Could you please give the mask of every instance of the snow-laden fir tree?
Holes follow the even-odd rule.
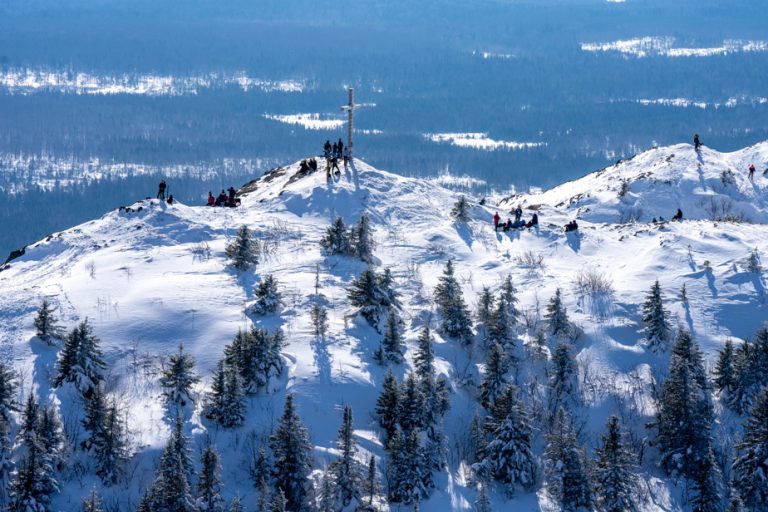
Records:
[[[18,382],[16,374],[12,367],[8,365],[4,362],[0,362],[0,416],[8,424],[11,420],[11,413],[19,411],[19,405],[17,399]]]
[[[577,439],[575,431],[565,410],[561,407],[557,410],[551,431],[546,437],[547,445],[545,451],[547,491],[560,505],[563,512],[591,511],[594,503],[587,458]]]
[[[409,373],[404,380],[401,389],[398,405],[398,418],[399,424],[406,436],[412,431],[419,431],[423,426],[423,409],[424,399],[414,373]]]
[[[699,466],[693,479],[692,486],[693,496],[691,500],[692,508],[692,512],[722,512],[721,477],[719,469],[716,462],[714,453],[711,447],[709,447]]]
[[[550,364],[549,376],[548,396],[549,410],[554,413],[561,405],[568,409],[580,404],[579,390],[578,385],[578,375],[576,362],[568,344],[566,343],[558,343],[553,352]]]
[[[278,489],[275,493],[270,506],[270,512],[287,512],[288,508],[288,501],[286,495],[282,489]]]
[[[362,509],[368,511],[374,511],[374,500],[380,491],[380,486],[379,482],[375,456],[371,455],[369,459],[366,472],[365,477],[361,484],[361,501],[364,502],[367,509]]]
[[[91,395],[85,400],[84,409],[84,415],[81,421],[84,430],[87,436],[81,443],[81,448],[87,451],[91,449],[95,438],[100,435],[104,425],[104,419],[106,415],[107,404],[102,385],[98,385],[93,388]]]
[[[10,427],[6,420],[0,414],[0,510],[6,510],[9,503],[9,494],[12,478],[12,474],[14,466],[12,458],[12,451],[13,447],[10,437]]]
[[[462,195],[454,204],[451,210],[451,216],[459,222],[468,222],[470,219],[469,209],[470,207],[466,197]]]
[[[729,502],[725,512],[746,512],[745,506],[738,493],[732,490]]]
[[[744,433],[743,438],[737,446],[739,454],[735,459],[732,466],[732,480],[734,488],[743,502],[746,510],[753,511],[761,510],[768,501],[768,387],[764,387],[755,399],[744,427]]]
[[[120,415],[117,403],[114,399],[106,410],[103,422],[103,426],[93,437],[93,444],[96,463],[96,473],[105,485],[116,485],[124,474],[126,465],[129,458],[129,452],[127,430],[124,419]]]
[[[759,275],[762,271],[761,259],[757,248],[754,248],[750,253],[747,259],[747,271],[751,273]]]
[[[264,446],[259,446],[254,455],[249,465],[249,474],[254,485],[259,492],[265,503],[265,508],[269,501],[270,490],[268,484],[271,477],[271,463],[268,457],[267,452]]]
[[[768,324],[760,328],[751,342],[745,341],[739,348],[736,353],[734,366],[735,370],[734,389],[728,400],[729,405],[739,413],[744,413],[750,410],[751,404],[768,380]]]
[[[710,444],[710,430],[712,418],[712,407],[709,388],[701,352],[695,341],[687,331],[681,330],[673,347],[669,363],[668,378],[661,384],[655,425],[657,429],[656,445],[661,453],[661,466],[670,474],[676,473],[690,479],[694,477],[698,468],[707,454]]]
[[[429,489],[432,485],[431,478],[431,470],[427,468],[423,458],[419,435],[416,430],[412,430],[404,435],[397,431],[391,441],[389,450],[388,475],[388,497],[390,502],[396,503],[411,504],[429,496]]]
[[[716,388],[726,400],[731,394],[736,381],[735,374],[735,353],[732,340],[728,338],[725,343],[724,347],[719,351],[718,358],[714,371],[714,383]]]
[[[514,337],[514,324],[509,315],[509,309],[504,295],[501,295],[492,314],[488,332],[488,336],[491,341],[511,349],[515,346]]]
[[[36,336],[50,344],[56,339],[61,338],[61,328],[58,324],[58,322],[54,315],[54,308],[47,299],[44,299],[34,321],[34,325],[36,329]]]
[[[332,475],[335,486],[335,501],[341,509],[347,507],[354,498],[360,498],[360,476],[355,457],[357,450],[352,422],[352,410],[349,405],[345,405],[343,411],[343,421],[339,430],[336,444],[339,451],[339,458],[330,465],[329,470]]]
[[[491,347],[486,359],[482,384],[481,385],[481,404],[488,409],[502,391],[506,383],[506,374],[509,369],[509,362],[503,347],[495,342]]]
[[[196,506],[200,512],[224,512],[224,501],[221,495],[221,488],[220,465],[219,456],[214,446],[209,445],[204,448],[201,457],[201,468],[198,475],[198,481],[196,486],[197,496]]]
[[[474,512],[492,512],[491,504],[486,492],[485,485],[479,483],[478,488],[478,495],[475,505]]]
[[[341,217],[337,217],[330,227],[327,228],[326,233],[320,241],[321,246],[328,255],[352,255],[352,247],[348,230],[344,221]]]
[[[38,430],[38,435],[41,442],[47,460],[55,471],[61,468],[63,462],[65,438],[62,423],[55,405],[49,403],[40,408],[40,412]]]
[[[86,318],[76,327],[68,335],[59,354],[57,362],[57,374],[52,383],[56,388],[64,383],[74,383],[76,389],[86,397],[92,392],[93,388],[105,378],[103,374],[106,367],[100,347],[100,340],[93,333],[93,329]]]
[[[255,291],[255,295],[256,301],[253,307],[253,312],[258,315],[264,315],[271,314],[277,311],[282,304],[282,299],[281,294],[278,289],[278,282],[271,273],[262,278]]]
[[[373,262],[373,252],[375,248],[371,223],[368,214],[364,213],[357,223],[350,229],[350,242],[352,247],[352,251],[355,256],[361,260],[369,264]]]
[[[518,300],[517,295],[517,291],[513,283],[510,275],[507,275],[502,285],[500,293],[500,298],[503,298],[506,304],[507,311],[507,315],[512,326],[517,325],[519,314],[517,307]]]
[[[637,512],[638,494],[638,480],[632,460],[632,455],[628,449],[622,435],[620,423],[618,416],[612,416],[608,421],[606,433],[602,435],[601,445],[595,451],[596,458],[594,466],[595,495],[597,508],[602,512]]]
[[[490,290],[487,286],[484,286],[482,292],[478,294],[477,305],[475,315],[475,325],[478,335],[484,340],[488,339],[488,335],[491,324],[491,319],[494,308],[494,297]]]
[[[382,355],[383,362],[390,362],[394,364],[399,364],[404,361],[403,354],[403,341],[401,331],[401,326],[402,322],[395,308],[390,308],[388,316],[382,344]]]
[[[84,512],[104,512],[101,502],[95,489],[92,489],[91,492],[87,498],[83,499],[82,510]]]
[[[240,376],[237,370],[227,365],[223,359],[218,364],[212,379],[211,390],[206,396],[203,413],[208,418],[225,428],[229,428],[242,425],[245,417],[245,409],[244,394],[240,380]]]
[[[646,337],[650,348],[655,351],[666,349],[666,343],[670,336],[670,329],[668,321],[668,314],[664,308],[660,285],[657,279],[651,289],[642,308],[642,319],[645,327]]]
[[[30,394],[22,415],[22,421],[18,434],[21,446],[19,451],[20,457],[10,486],[8,512],[47,512],[52,495],[59,491],[58,482],[55,477],[52,459],[56,458],[57,454],[49,454],[46,450],[46,446],[52,443],[52,438],[44,439],[41,435],[41,426],[43,413],[34,396]],[[51,437],[49,432],[45,437]]]
[[[496,401],[493,413],[486,423],[487,441],[484,446],[482,460],[472,466],[475,473],[484,479],[492,479],[502,484],[508,496],[513,496],[516,486],[529,491],[533,489],[538,477],[538,463],[532,449],[532,429],[530,419],[523,403],[519,398],[515,386],[509,385],[504,388],[503,397]]]
[[[178,353],[170,355],[168,359],[168,366],[163,371],[159,381],[163,389],[162,394],[166,403],[170,405],[178,405],[185,406],[188,401],[193,403],[193,399],[191,395],[192,387],[201,380],[194,372],[195,362],[193,358],[188,354],[184,352],[183,344],[180,343],[178,347]]]
[[[434,291],[434,297],[441,320],[441,331],[447,336],[459,339],[466,345],[472,342],[472,323],[469,310],[464,300],[461,288],[454,274],[453,261],[448,259],[443,274],[439,279]]]
[[[242,500],[239,495],[235,495],[232,500],[226,512],[245,512],[245,508],[242,504]]]
[[[321,304],[315,303],[312,307],[310,314],[314,334],[322,339],[325,339],[328,328],[328,314],[326,309]]]
[[[414,356],[415,375],[423,398],[423,423],[427,430],[428,437],[433,437],[441,429],[440,424],[444,415],[450,407],[449,394],[449,387],[445,379],[436,377],[434,362],[435,357],[432,342],[433,344],[429,322],[427,322],[418,337],[416,350]]]
[[[320,479],[320,489],[316,501],[316,512],[336,512],[337,506],[336,489],[334,484],[333,477],[327,470]]]
[[[259,246],[258,242],[254,237],[251,231],[246,225],[242,225],[238,230],[234,240],[227,245],[225,249],[225,255],[229,258],[232,265],[238,270],[247,270],[250,266],[258,264]]]
[[[350,303],[373,327],[377,328],[383,316],[389,309],[400,306],[393,298],[395,294],[391,287],[391,274],[386,272],[380,276],[370,267],[362,271],[358,279],[352,281],[351,286],[347,291]]]
[[[140,500],[135,512],[154,512],[152,507],[154,502],[155,502],[155,498],[150,489],[145,489],[145,490]]]
[[[301,421],[295,409],[293,394],[287,394],[284,410],[273,433],[270,437],[270,445],[274,459],[273,476],[274,485],[285,494],[286,508],[292,511],[304,510],[307,499],[308,478],[311,467],[311,448],[308,431]]]
[[[154,482],[149,493],[149,509],[155,512],[198,512],[192,494],[190,481],[194,473],[194,469],[190,451],[188,447],[189,439],[183,434],[183,420],[180,413],[177,413],[171,433],[162,453]]]
[[[378,398],[375,410],[379,425],[384,431],[385,436],[384,441],[384,447],[388,446],[397,430],[399,411],[399,402],[400,392],[397,380],[389,368],[383,380],[382,386],[382,390]]]
[[[550,333],[555,336],[568,336],[571,331],[570,322],[569,322],[566,309],[562,302],[561,292],[560,288],[557,288],[555,294],[550,300],[546,308],[545,318],[547,323],[547,327]]]
[[[232,343],[226,346],[224,350],[226,365],[236,369],[239,374],[242,388],[247,393],[255,393],[263,387],[269,388],[270,379],[281,375],[284,369],[284,365],[281,352],[285,342],[283,332],[278,328],[270,335],[267,330],[253,326],[247,331],[239,330]]]

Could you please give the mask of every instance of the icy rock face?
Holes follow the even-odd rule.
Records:
[[[360,160],[327,182],[324,170],[299,174],[299,163],[273,170],[242,187],[240,208],[216,208],[146,200],[34,243],[0,272],[0,335],[3,357],[19,371],[25,390],[58,405],[65,423],[76,424],[83,408],[71,389],[50,387],[58,349],[35,338],[34,315],[44,298],[56,307],[57,318],[68,330],[87,317],[100,341],[108,367],[108,393],[119,398],[132,435],[133,470],[125,487],[99,488],[105,500],[121,496],[134,505],[154,474],[155,463],[174,423],[162,399],[157,375],[181,342],[201,377],[184,412],[184,427],[195,447],[212,438],[221,456],[224,494],[228,501],[238,493],[246,504],[257,498],[247,468],[281,413],[286,392],[295,393],[295,405],[310,434],[316,470],[333,462],[342,405],[352,406],[360,461],[374,454],[384,468],[387,457],[373,412],[386,370],[373,359],[383,337],[350,306],[346,291],[368,264],[353,258],[323,254],[319,241],[338,216],[350,227],[366,212],[374,230],[373,266],[379,276],[388,268],[398,296],[405,361],[392,367],[399,380],[409,372],[423,323],[432,318],[436,372],[449,382],[451,407],[444,421],[448,447],[464,440],[475,412],[486,354],[480,328],[471,347],[443,335],[434,316],[433,291],[450,258],[466,303],[474,311],[484,285],[497,297],[507,274],[513,277],[520,317],[514,329],[516,372],[523,401],[530,407],[547,394],[543,361],[557,343],[544,330],[546,305],[558,288],[571,326],[569,343],[577,361],[580,385],[577,416],[583,419],[584,445],[593,448],[611,413],[622,413],[626,428],[641,440],[655,412],[653,389],[667,368],[666,354],[651,351],[644,342],[641,306],[652,284],[658,279],[671,326],[690,329],[710,363],[726,340],[752,337],[766,317],[766,274],[750,265],[751,254],[768,254],[768,205],[766,201],[768,144],[764,143],[727,155],[704,147],[698,154],[687,143],[653,150],[545,192],[507,197],[470,198],[469,221],[460,223],[449,213],[460,195],[438,184],[374,169]],[[244,427],[220,430],[200,413],[217,364],[237,332],[255,328],[283,332],[282,371],[247,399]],[[421,510],[467,510],[477,497],[460,452],[449,451],[447,472],[437,473],[431,499],[421,502]],[[682,510],[682,491],[658,471],[654,452],[645,459],[642,474],[658,505],[668,510]],[[239,272],[229,264],[224,251],[241,225],[247,225],[258,242],[258,264]],[[254,290],[267,274],[278,282],[282,305],[275,314],[253,315]],[[519,490],[513,502],[504,502],[503,494],[487,488],[494,506],[533,510],[552,506],[542,485],[534,492]],[[540,224],[535,228],[495,233],[491,219],[497,210],[504,221],[519,203],[526,221],[536,210]],[[91,487],[60,477],[62,490],[53,499],[54,510],[75,508]],[[326,338],[317,337],[310,312],[318,305],[328,311]],[[542,425],[536,424],[533,448],[537,456],[544,454]],[[652,217],[669,219],[681,207],[684,222],[651,223]],[[562,226],[578,218],[579,231],[565,235]],[[739,420],[720,418],[719,428],[729,429]],[[757,167],[753,183],[746,176],[750,162]],[[713,218],[742,219],[749,222],[712,222]],[[685,285],[687,300],[679,298]]]

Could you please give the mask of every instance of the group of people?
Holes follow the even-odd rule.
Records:
[[[225,190],[221,190],[220,194],[215,198],[210,190],[209,192],[207,202],[207,206],[224,207],[235,207],[240,205],[241,201],[240,199],[236,197],[236,190],[231,186],[226,193]]]
[[[330,180],[332,173],[340,174],[341,172],[338,164],[339,160],[342,160],[345,168],[349,165],[349,149],[343,142],[340,137],[338,141],[332,144],[327,139],[323,148],[323,155],[326,160],[326,176],[327,180]]]
[[[531,228],[539,224],[537,213],[533,213],[531,220],[527,222],[522,219],[522,210],[519,206],[511,212],[515,217],[514,221],[510,218],[506,222],[502,222],[498,212],[495,212],[493,219],[495,232],[500,230],[505,231],[513,229]]]

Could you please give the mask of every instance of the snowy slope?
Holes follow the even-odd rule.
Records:
[[[315,468],[322,469],[331,461],[343,403],[353,406],[357,439],[363,452],[384,457],[372,413],[384,372],[371,358],[382,337],[351,311],[345,288],[366,266],[358,260],[321,254],[318,239],[337,214],[351,224],[367,211],[375,227],[377,266],[392,269],[402,300],[409,362],[418,332],[432,307],[431,294],[447,260],[453,257],[466,300],[472,307],[484,284],[496,291],[508,273],[519,290],[520,308],[535,318],[558,287],[562,289],[571,320],[584,331],[574,345],[584,373],[594,385],[584,416],[585,444],[593,446],[609,415],[618,411],[630,420],[629,428],[640,439],[648,435],[643,426],[653,413],[651,379],[664,373],[667,358],[649,352],[642,342],[639,306],[653,281],[659,279],[673,320],[691,329],[710,360],[726,338],[750,337],[768,316],[765,276],[748,273],[743,265],[751,250],[768,251],[768,206],[762,192],[768,181],[760,172],[768,161],[768,142],[736,153],[720,154],[705,147],[699,159],[688,144],[655,149],[618,165],[543,193],[504,198],[498,208],[502,213],[518,203],[540,209],[541,226],[535,230],[495,233],[490,221],[496,206],[475,204],[469,224],[455,223],[449,212],[458,195],[434,183],[377,170],[359,161],[336,181],[326,182],[323,172],[299,176],[298,163],[272,171],[242,188],[242,207],[235,209],[165,204],[149,199],[33,244],[0,273],[0,333],[4,358],[12,359],[22,376],[24,394],[34,387],[41,396],[60,403],[63,416],[81,406],[48,385],[57,352],[34,337],[33,316],[43,297],[52,301],[67,328],[88,316],[102,342],[110,366],[110,390],[125,402],[136,453],[130,486],[102,490],[105,498],[129,507],[152,479],[155,463],[169,430],[157,383],[157,369],[181,341],[197,361],[197,369],[205,378],[198,391],[206,389],[211,372],[237,330],[254,324],[285,329],[287,372],[268,393],[249,398],[246,426],[232,431],[218,430],[196,412],[185,419],[197,446],[212,438],[224,458],[224,493],[229,499],[237,492],[250,504],[256,494],[247,474],[247,456],[252,438],[263,440],[280,413],[286,391],[296,392],[299,411],[310,431],[315,450]],[[450,378],[454,389],[447,419],[449,471],[437,477],[438,488],[420,510],[469,510],[476,496],[456,455],[477,403],[470,382],[479,380],[480,349],[470,354],[456,342],[436,336],[439,371]],[[228,266],[223,249],[242,223],[252,227],[270,249],[254,271],[239,273]],[[643,510],[681,510],[681,490],[662,478],[650,454],[641,471],[650,491]],[[278,279],[286,304],[278,316],[258,317],[248,312],[255,284],[269,272]],[[313,336],[309,316],[317,268],[330,315],[330,337],[324,344]],[[711,196],[729,199],[752,223],[713,223],[698,202]],[[613,281],[613,295],[593,300],[579,294],[573,282],[583,269],[602,273]],[[71,475],[54,503],[59,510],[72,510],[97,480]],[[519,495],[510,502],[495,494],[496,509],[550,510],[551,505],[542,491]],[[647,224],[648,217],[669,217],[680,204],[687,218],[683,223]],[[560,226],[574,217],[580,218],[580,234],[565,236]],[[629,209],[642,209],[639,223],[619,223],[620,217]],[[718,186],[723,169],[732,169],[737,183],[726,187]],[[745,180],[746,166],[753,160],[759,168],[754,185]],[[523,261],[526,254],[543,256],[543,266],[530,269]],[[688,308],[675,298],[683,284],[688,289]],[[629,191],[619,199],[620,180],[628,181]],[[408,363],[395,368],[399,378],[407,372]],[[526,341],[532,333],[520,330],[520,339]]]
[[[763,177],[763,170],[768,168],[768,143],[764,142],[734,153],[720,153],[704,146],[697,153],[689,143],[653,149],[594,173],[539,194],[524,194],[507,198],[502,204],[511,208],[520,203],[529,206],[544,205],[567,211],[578,218],[598,223],[622,223],[633,219],[644,222],[661,217],[668,219],[680,208],[688,219],[718,219],[730,215],[751,222],[768,223],[768,176]],[[748,180],[748,169],[751,163],[757,168],[753,181]]]

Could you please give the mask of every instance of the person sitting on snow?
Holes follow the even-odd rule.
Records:
[[[676,213],[672,218],[673,221],[678,221],[682,220],[683,216],[683,214],[680,208],[678,208]]]
[[[214,206],[215,202],[215,197],[213,196],[211,191],[209,191],[207,202],[207,206]]]

